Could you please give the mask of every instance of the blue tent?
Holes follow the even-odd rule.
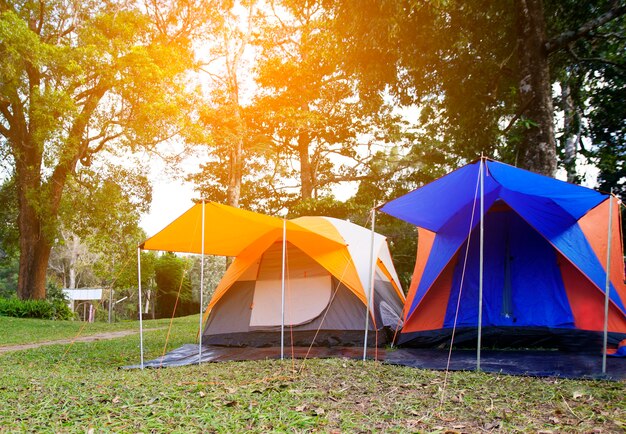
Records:
[[[425,186],[387,203],[380,210],[419,227],[418,258],[405,309],[405,324],[400,342],[433,343],[440,337],[448,338],[452,328],[472,331],[468,336],[473,339],[478,322],[479,222],[484,219],[484,269],[482,326],[510,339],[513,332],[518,336],[529,330],[570,332],[574,331],[599,332],[604,328],[605,268],[610,208],[615,210],[612,220],[613,236],[609,322],[609,329],[613,340],[626,337],[626,301],[618,206],[609,206],[610,197],[593,190],[546,177],[491,160],[483,159],[467,165]],[[480,168],[484,166],[484,215],[480,215]]]

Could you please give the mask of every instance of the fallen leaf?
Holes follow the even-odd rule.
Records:
[[[495,421],[493,422],[487,423],[484,427],[485,430],[490,430],[498,428],[501,426],[501,422],[499,421]]]
[[[295,410],[299,412],[303,412],[307,408],[306,404],[298,406],[297,406]]]
[[[584,394],[580,391],[574,391],[573,394],[573,399],[576,399],[574,400],[581,398],[583,395]]]
[[[315,409],[315,414],[319,416],[321,416],[325,414],[325,410],[323,408],[319,407],[320,408]]]
[[[112,401],[112,403],[116,404],[120,402],[120,398],[119,396],[115,396]]]

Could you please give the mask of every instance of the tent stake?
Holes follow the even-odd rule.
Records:
[[[479,283],[478,318],[477,354],[476,368],[477,372],[481,370],[481,356],[482,334],[482,320],[483,298],[483,276],[484,254],[484,174],[485,162],[481,156],[479,172],[480,182],[480,226],[479,241],[480,245],[479,250]]]
[[[202,338],[203,332],[202,328],[203,316],[203,302],[204,280],[204,268],[205,234],[205,202],[206,201],[202,200],[201,227],[201,258],[200,291],[200,306],[199,308],[200,312],[199,325],[198,364],[202,363],[201,362],[202,352]]]
[[[140,337],[140,366],[143,371],[144,368],[144,361],[143,338],[142,306],[142,295],[141,272],[141,249],[142,248],[138,247],[137,252],[138,288],[138,303],[139,315]]]
[[[283,219],[283,226],[282,249],[282,260],[281,283],[281,360],[284,360],[284,336],[285,314],[285,279],[286,245],[286,219]]]
[[[364,336],[363,361],[366,360],[368,344],[368,340],[369,320],[373,295],[375,266],[374,268],[374,253],[375,231],[375,208],[372,208],[371,213],[371,238],[370,261],[370,279],[367,297],[366,318]]]
[[[605,294],[604,319],[603,342],[602,374],[606,374],[607,355],[608,337],[608,318],[609,310],[610,288],[611,253],[612,235],[612,225],[613,203],[612,189],[609,198],[609,207],[608,230],[606,265]]]

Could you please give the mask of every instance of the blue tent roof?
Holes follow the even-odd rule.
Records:
[[[608,197],[593,190],[540,175],[491,160],[485,160],[485,212],[498,200],[503,201],[545,238],[580,270],[600,289],[604,288],[605,272],[576,221]],[[463,244],[472,230],[480,221],[478,206],[479,194],[479,173],[481,160],[462,167],[435,181],[385,204],[381,211],[421,227],[437,233],[434,243],[412,305],[409,310],[410,315],[445,267]],[[611,290],[611,299],[622,311],[626,310],[616,291]]]
[[[478,161],[459,168],[451,173],[384,205],[381,210],[386,213],[426,229],[436,232],[456,214],[473,202],[478,195],[478,182],[480,165]],[[531,197],[536,201],[548,200],[553,202],[573,219],[577,220],[608,197],[593,190],[537,174],[495,161],[486,160],[485,196],[497,191],[498,197],[502,194],[523,199]]]

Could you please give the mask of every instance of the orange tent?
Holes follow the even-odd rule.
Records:
[[[195,205],[158,233],[140,245],[141,249],[230,256],[235,257],[216,289],[201,322],[206,321],[212,310],[222,299],[233,285],[259,266],[265,254],[283,242],[283,238],[289,249],[294,249],[316,263],[358,299],[363,307],[368,306],[369,267],[370,231],[354,224],[334,219],[318,217],[304,217],[292,220],[284,220],[212,202]],[[384,237],[376,233],[374,246],[376,250],[375,267],[389,284],[401,309],[404,298]],[[370,311],[372,318],[376,320],[375,315]]]

